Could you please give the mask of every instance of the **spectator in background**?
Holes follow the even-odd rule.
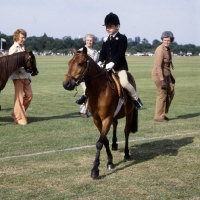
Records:
[[[28,108],[30,104],[33,97],[33,95],[31,85],[31,74],[26,72],[23,66],[22,66],[11,75],[10,79],[13,80],[15,92],[14,101],[14,108],[12,112],[11,111],[11,116],[14,120],[15,123],[21,125],[25,125],[27,124],[26,111]],[[14,33],[13,37],[14,43],[10,48],[9,51],[9,55],[16,53],[25,51],[25,48],[24,43],[26,39],[27,34],[25,30],[21,29],[17,29]]]
[[[84,38],[83,39],[84,43],[85,41],[85,47],[87,48],[87,52],[88,56],[89,56],[96,62],[98,62],[99,55],[97,51],[98,50],[93,49],[93,46],[97,39],[95,36],[95,35],[88,33],[90,34],[86,34]],[[83,89],[84,93],[76,102],[76,103],[81,105],[79,111],[79,115],[80,113],[81,117],[85,118],[89,117],[90,114],[87,108],[86,103],[86,98],[87,98],[85,94],[86,88],[85,82],[82,82],[81,85]],[[78,50],[78,51],[82,51],[82,48]]]
[[[173,70],[173,67],[171,53],[169,46],[170,46],[170,43],[174,41],[174,37],[172,32],[168,31],[164,31],[161,36],[162,41],[162,45],[158,46],[155,52],[154,59],[154,66],[152,72],[152,78],[156,86],[157,90],[156,108],[155,109],[154,121],[167,123],[169,119],[165,116],[166,112],[167,114],[171,103],[174,96],[174,88],[175,80],[172,75],[171,72],[170,67],[171,65]]]

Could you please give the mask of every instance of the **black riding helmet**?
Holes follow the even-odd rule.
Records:
[[[111,25],[118,25],[119,24],[120,26],[120,22],[119,19],[117,15],[111,12],[110,14],[109,12],[108,16],[107,14],[104,20],[104,25],[102,26]]]

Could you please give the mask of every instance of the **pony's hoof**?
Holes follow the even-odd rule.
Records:
[[[91,172],[91,177],[94,178],[94,179],[99,177],[99,169],[96,170],[92,169]]]
[[[108,163],[107,165],[107,169],[110,169],[108,170],[113,169],[115,168],[113,167],[115,167],[113,163]]]
[[[134,159],[132,157],[128,155],[129,156],[124,156],[124,161],[130,161]]]
[[[112,145],[112,151],[117,151],[118,149],[118,144],[114,144],[116,145]]]

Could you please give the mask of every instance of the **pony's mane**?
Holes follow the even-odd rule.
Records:
[[[4,56],[0,58],[0,78],[1,80],[13,73],[16,69],[23,66],[25,59],[24,60],[25,56],[25,54],[28,52],[18,52],[20,53],[16,53],[11,55]],[[19,66],[20,65],[22,66]]]
[[[81,55],[86,57],[84,58],[86,58],[94,63],[95,67],[96,67],[102,70],[102,68],[91,58],[88,54],[84,54],[83,51],[78,50],[76,54],[74,55]]]

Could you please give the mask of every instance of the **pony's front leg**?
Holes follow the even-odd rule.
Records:
[[[103,143],[99,141],[96,143],[96,149],[97,149],[95,158],[92,170],[91,171],[91,177],[93,178],[97,178],[99,175],[99,170],[98,168],[100,164],[100,152],[103,146]]]

